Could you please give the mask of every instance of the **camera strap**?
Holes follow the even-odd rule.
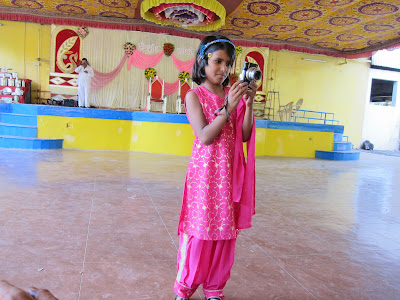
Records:
[[[231,121],[230,120],[230,116],[227,108],[228,100],[228,94],[226,94],[224,101],[224,105],[220,108],[216,110],[215,109],[214,115],[217,116],[219,115],[221,111],[225,108],[226,115],[227,117],[227,122]]]

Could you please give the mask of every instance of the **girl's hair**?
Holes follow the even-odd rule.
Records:
[[[198,49],[193,67],[192,76],[192,80],[200,86],[206,79],[205,68],[208,64],[208,54],[214,52],[218,50],[225,50],[230,58],[230,66],[232,66],[234,62],[236,54],[236,48],[232,42],[227,38],[223,36],[219,35],[212,35],[204,38],[201,42]],[[229,77],[227,77],[222,84],[225,88],[229,83]]]

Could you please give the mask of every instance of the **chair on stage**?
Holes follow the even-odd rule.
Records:
[[[189,85],[188,80],[187,78],[186,78],[184,83],[181,83],[179,79],[178,84],[179,85],[178,94],[176,104],[176,112],[179,114],[183,112],[184,114],[185,112],[184,105],[185,97],[188,91],[192,88],[193,88],[193,83],[192,81],[192,86]]]
[[[299,111],[302,105],[303,101],[302,97],[301,99],[298,100],[295,105],[292,112],[291,118],[292,118],[295,123],[297,119],[298,110]]]
[[[154,104],[158,104],[162,103],[162,112],[166,114],[166,107],[167,97],[164,93],[164,80],[156,76],[152,79],[154,80],[149,79],[149,92],[147,96],[147,111],[150,112],[151,110],[151,105]]]
[[[277,112],[278,117],[280,121],[290,122],[291,121],[291,117],[293,109],[293,101],[292,101],[287,104],[283,106],[280,106],[279,110]]]

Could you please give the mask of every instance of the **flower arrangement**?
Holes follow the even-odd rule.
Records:
[[[179,75],[179,79],[181,83],[183,83],[187,80],[185,79],[188,79],[190,78],[190,74],[188,72],[184,71],[182,72],[180,72]]]
[[[164,53],[166,56],[170,56],[173,52],[175,47],[174,46],[172,43],[164,43],[163,49]]]
[[[124,45],[124,50],[127,55],[132,55],[134,51],[135,49],[136,51],[136,46],[133,44],[129,42],[126,42]]]
[[[238,75],[234,73],[232,74],[230,74],[229,77],[229,81],[231,85],[237,81],[238,79]]]
[[[157,74],[156,70],[153,68],[146,68],[144,74],[146,79],[149,80],[151,79],[152,80]]]
[[[77,31],[78,36],[82,38],[82,39],[86,37],[89,33],[89,29],[86,27],[79,27]]]
[[[242,49],[243,50],[241,46],[237,46],[236,49],[236,56],[238,56],[242,53]]]

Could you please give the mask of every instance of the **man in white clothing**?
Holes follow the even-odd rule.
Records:
[[[90,107],[89,99],[89,95],[91,83],[91,79],[94,75],[94,73],[93,69],[89,64],[86,58],[83,58],[80,64],[75,70],[76,73],[78,73],[78,101],[79,107],[83,107],[83,106],[87,108]]]

